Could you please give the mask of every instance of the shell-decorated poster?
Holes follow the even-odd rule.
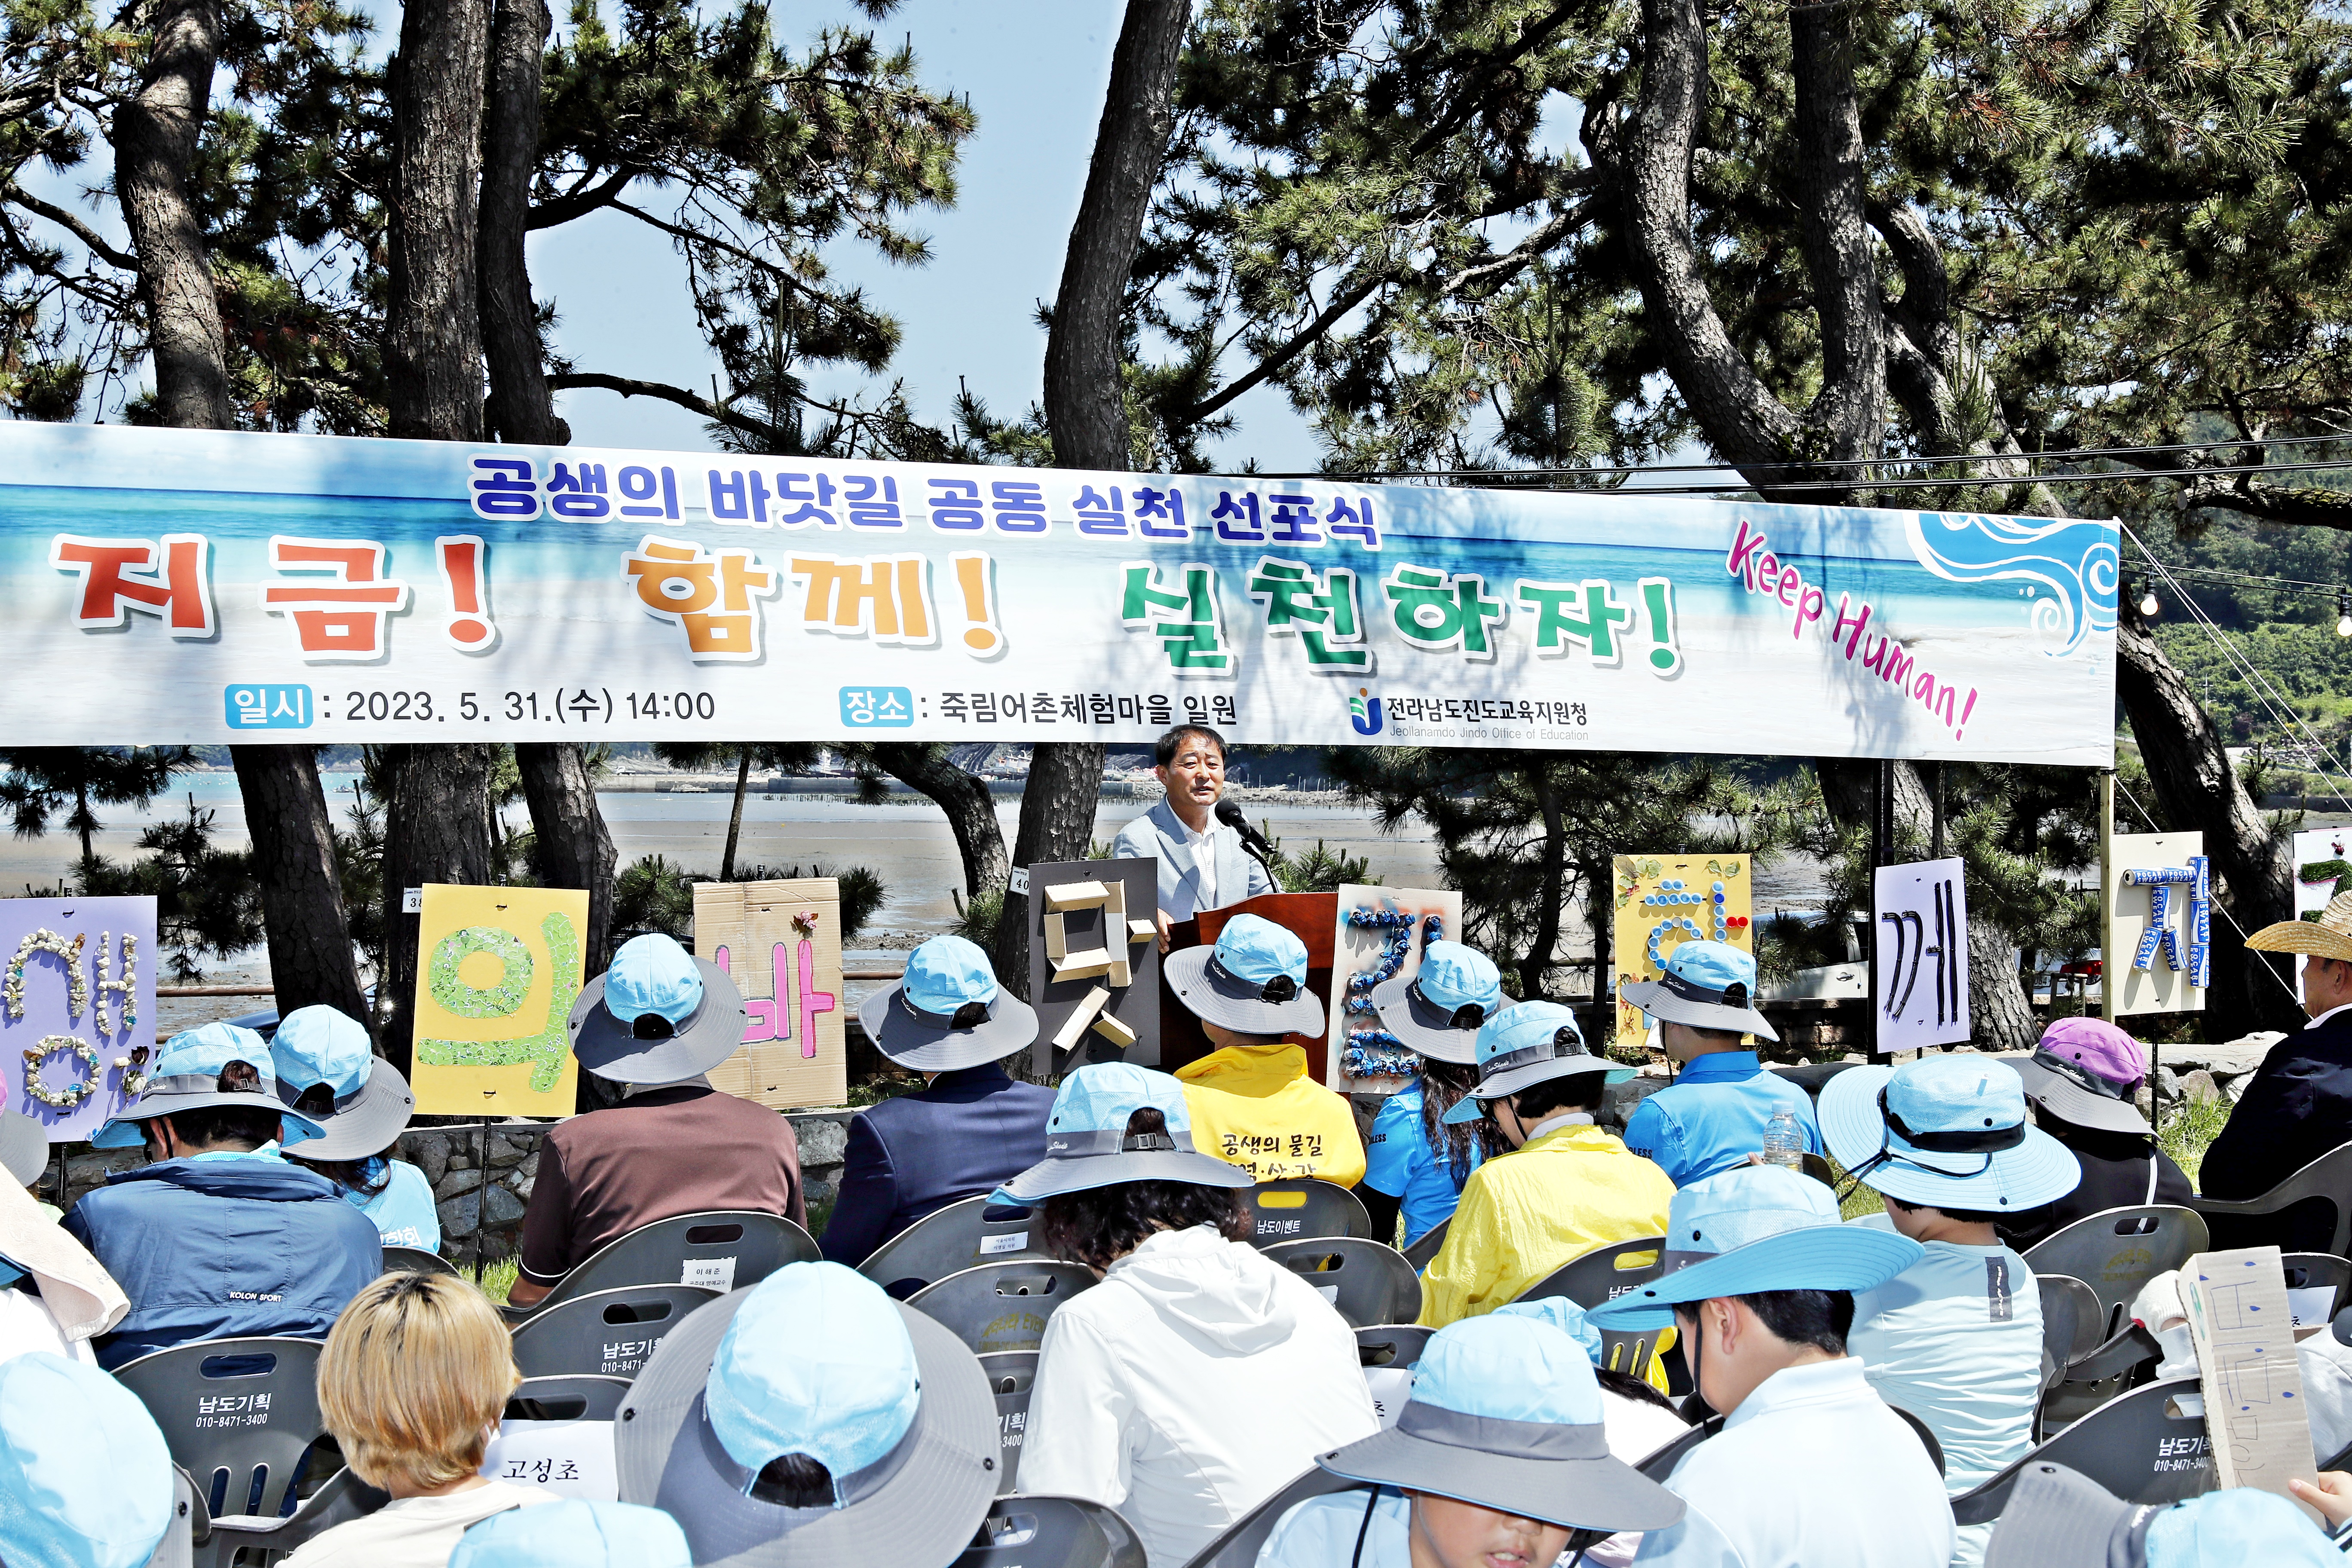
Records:
[[[1614,953],[1617,997],[1614,1042],[1620,1048],[1637,1048],[1644,1043],[1649,1027],[1647,1015],[1623,1002],[1623,987],[1630,983],[1658,979],[1675,949],[1687,941],[1714,940],[1752,952],[1750,858],[1743,855],[1634,854],[1613,857]]]
[[[10,1108],[42,1123],[52,1144],[85,1140],[140,1091],[155,1055],[156,900],[151,896],[0,900],[0,956],[6,963],[0,984],[0,1078]]]
[[[429,885],[423,889],[412,1084],[419,1114],[564,1117],[574,1110],[577,1067],[569,1045],[568,1016],[582,989],[588,897],[586,890]]]

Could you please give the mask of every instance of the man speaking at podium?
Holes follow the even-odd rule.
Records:
[[[1169,951],[1171,923],[1276,890],[1271,876],[1244,846],[1244,833],[1257,837],[1241,819],[1237,805],[1218,812],[1224,784],[1225,746],[1217,731],[1196,725],[1180,725],[1160,735],[1155,745],[1155,773],[1166,792],[1163,801],[1123,827],[1113,843],[1113,858],[1158,858],[1157,913],[1161,952]]]

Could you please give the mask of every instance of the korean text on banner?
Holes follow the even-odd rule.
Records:
[[[1143,742],[1179,721],[1213,725],[1239,742],[1627,749],[2110,764],[2118,529],[2114,522],[1711,501],[1625,492],[1559,494],[1235,477],[1174,476],[66,426],[0,424],[0,561],[11,590],[0,659],[35,697],[11,710],[12,732],[26,744],[284,742],[741,740]]]
[[[574,1111],[578,1064],[570,1048],[569,1016],[583,988],[583,938],[589,912],[585,890],[428,884],[423,889],[412,1083],[418,1114],[564,1117]]]
[[[0,900],[0,952],[5,954],[5,980],[0,980],[0,1073],[12,1108],[44,1123],[51,1143],[84,1141],[139,1091],[154,1057],[157,905],[152,896]]]
[[[1646,1044],[1649,1016],[1622,999],[1626,984],[1659,979],[1675,949],[1686,941],[1713,940],[1752,952],[1750,861],[1741,856],[1652,855],[1616,855],[1612,868],[1616,1008],[1613,1042],[1620,1049],[1635,1050]]]
[[[709,1075],[714,1088],[772,1109],[840,1104],[846,1093],[846,1053],[837,880],[829,877],[739,883],[697,883],[694,900],[696,950],[730,974],[746,1000],[747,1022],[742,1046]]]
[[[1880,1055],[1969,1040],[1971,1026],[1968,963],[1968,925],[1963,861],[1952,858],[1877,868],[1874,877],[1874,928],[1876,937],[1876,964],[1872,997],[1876,1024],[1876,1051]]]

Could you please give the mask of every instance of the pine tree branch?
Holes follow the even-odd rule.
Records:
[[[115,267],[135,272],[138,266],[136,258],[116,247],[70,212],[36,196],[12,183],[0,187],[0,200],[17,205],[64,228],[79,239],[91,253]]]
[[[566,193],[530,208],[526,226],[533,230],[561,226],[614,203],[629,184],[644,171],[624,166],[597,184]]]
[[[625,398],[643,395],[671,403],[704,417],[775,444],[784,434],[778,426],[715,402],[690,390],[665,384],[593,372],[569,372],[548,376],[550,390],[589,388],[615,392]]]

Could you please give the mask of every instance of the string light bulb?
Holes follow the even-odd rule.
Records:
[[[2160,607],[2153,587],[2149,586],[2144,592],[2138,605],[2139,613],[2146,617],[2155,617],[2159,612]]]
[[[2338,594],[2338,618],[2335,627],[2338,637],[2352,638],[2352,594]]]

